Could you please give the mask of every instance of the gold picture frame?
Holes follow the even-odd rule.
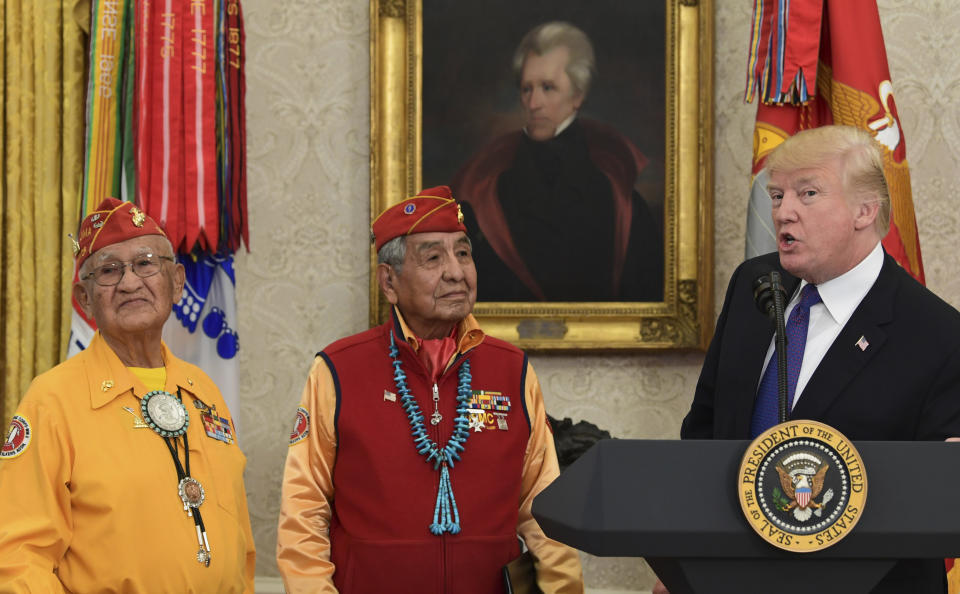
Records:
[[[664,288],[661,302],[477,302],[474,313],[487,333],[529,350],[705,349],[713,330],[713,79],[713,8],[711,0],[666,0],[664,77],[665,83],[663,186]],[[423,0],[370,0],[371,43],[370,203],[372,216],[421,189],[423,134],[421,119],[423,115]],[[370,303],[370,324],[383,323],[388,310],[375,279],[376,256],[371,246]]]

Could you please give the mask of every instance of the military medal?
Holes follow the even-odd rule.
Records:
[[[505,431],[509,430],[508,414],[511,409],[510,397],[499,392],[483,390],[473,390],[469,405],[470,423],[468,427],[478,433],[484,430],[496,430]]]
[[[141,409],[144,420],[152,429],[163,437],[177,437],[184,434],[189,424],[189,419],[186,409],[178,398],[167,392],[160,390],[155,390],[144,395],[141,401]]]
[[[481,432],[484,428],[484,416],[483,411],[476,411],[472,409],[468,409],[470,413],[468,429],[472,429],[476,432]]]

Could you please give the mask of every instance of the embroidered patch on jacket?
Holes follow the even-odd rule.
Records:
[[[510,397],[499,392],[479,390],[473,390],[471,399],[468,406],[469,429],[475,432],[480,432],[484,430],[499,430],[504,431],[508,430],[507,415],[511,408]]]
[[[5,441],[0,449],[0,458],[13,458],[18,456],[24,452],[31,441],[32,431],[28,420],[24,417],[16,414],[12,419],[10,427],[5,437]]]
[[[309,433],[309,412],[303,407],[298,407],[294,424],[293,429],[290,435],[290,445],[293,445],[301,441],[307,437]]]

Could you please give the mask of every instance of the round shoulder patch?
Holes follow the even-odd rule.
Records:
[[[0,450],[0,458],[13,458],[18,456],[24,452],[31,441],[32,430],[28,420],[24,417],[16,414],[12,419],[10,427],[5,436],[5,440]]]
[[[303,407],[298,407],[292,432],[290,435],[290,445],[296,444],[306,438],[309,433],[309,412]]]
[[[851,442],[832,427],[814,421],[798,420],[778,424],[757,437],[749,446],[743,458],[737,479],[740,504],[748,523],[768,543],[791,552],[813,552],[832,546],[848,535],[862,515],[867,495],[867,478],[862,458]]]

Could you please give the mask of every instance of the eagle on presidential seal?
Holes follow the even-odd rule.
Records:
[[[779,507],[782,511],[791,512],[798,521],[807,521],[812,515],[821,516],[822,512],[822,507],[832,499],[833,495],[832,489],[828,489],[819,503],[815,500],[820,496],[824,486],[825,476],[829,468],[829,464],[813,454],[804,452],[795,454],[776,464],[775,468],[778,474],[785,498],[779,498],[782,503]]]

